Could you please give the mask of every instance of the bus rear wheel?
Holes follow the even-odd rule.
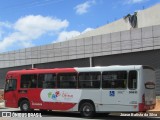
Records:
[[[89,118],[93,117],[95,113],[95,108],[93,104],[89,102],[84,102],[86,103],[82,103],[80,107],[80,113],[82,117]]]
[[[23,100],[20,104],[20,110],[23,111],[30,111],[30,104],[28,100]]]

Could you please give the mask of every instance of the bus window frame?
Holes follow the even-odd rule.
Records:
[[[57,80],[56,78],[57,84],[56,88],[59,89],[77,89],[78,87],[78,75],[77,77],[78,73],[76,72],[64,72],[60,73],[57,73],[57,78],[56,76]],[[68,74],[72,74],[76,76],[76,86],[73,88],[67,88],[69,87],[65,88],[60,87],[60,77],[58,76],[63,75],[67,75]]]
[[[20,74],[20,89],[33,89],[37,89],[38,87],[38,73],[28,73],[26,74]],[[33,88],[29,87],[24,87],[22,88],[21,86],[22,76],[24,75],[36,75],[36,80],[37,78],[36,83],[36,87]]]
[[[86,89],[90,90],[95,89],[101,89],[102,88],[101,84],[102,86],[101,82],[102,83],[102,72],[100,71],[90,71],[86,72],[79,72],[77,77],[78,79],[78,89]],[[83,88],[79,87],[80,83],[79,76],[80,73],[100,73],[100,80],[97,80],[101,83],[99,83],[99,88]],[[95,81],[95,80],[94,79],[94,81]]]
[[[129,90],[137,90],[138,88],[139,75],[139,71],[137,70],[130,70],[129,69],[128,74],[127,86]],[[129,72],[132,71],[136,71],[137,75],[137,77],[136,81],[137,85],[136,88],[129,88]]]
[[[102,71],[101,76],[101,88],[104,90],[127,90],[128,86],[128,70],[119,70],[119,71],[117,70],[115,71]],[[104,88],[103,85],[103,73],[106,72],[121,72],[121,71],[125,71],[127,73],[126,82],[126,87],[124,88]]]
[[[56,89],[57,87],[57,73],[38,73],[37,76],[37,87],[38,89]],[[55,80],[56,78],[55,83],[55,87],[53,88],[46,88],[42,87],[40,88],[39,85],[39,75],[43,75],[41,74],[51,74],[55,75]]]

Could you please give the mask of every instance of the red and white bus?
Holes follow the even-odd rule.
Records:
[[[149,109],[153,109],[156,103],[155,86],[155,72],[153,68],[148,66],[137,65],[121,66],[94,67],[70,68],[41,69],[33,69],[25,70],[9,71],[6,76],[5,93],[4,92],[5,106],[10,107],[16,108],[20,107],[21,111],[27,111],[35,109],[45,110],[72,111],[79,111],[83,117],[89,117],[93,116],[97,112],[104,112],[108,113],[113,112],[136,112],[145,111]]]

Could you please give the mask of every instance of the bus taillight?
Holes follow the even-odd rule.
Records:
[[[139,111],[141,112],[145,111],[145,95],[143,93],[142,98],[142,103],[139,103]]]
[[[143,94],[142,99],[142,103],[145,104],[145,94]]]

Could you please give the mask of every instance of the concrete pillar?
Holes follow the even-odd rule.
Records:
[[[32,68],[34,68],[34,64],[32,64]]]
[[[93,63],[92,65],[92,57],[89,58],[90,67],[92,67]]]

